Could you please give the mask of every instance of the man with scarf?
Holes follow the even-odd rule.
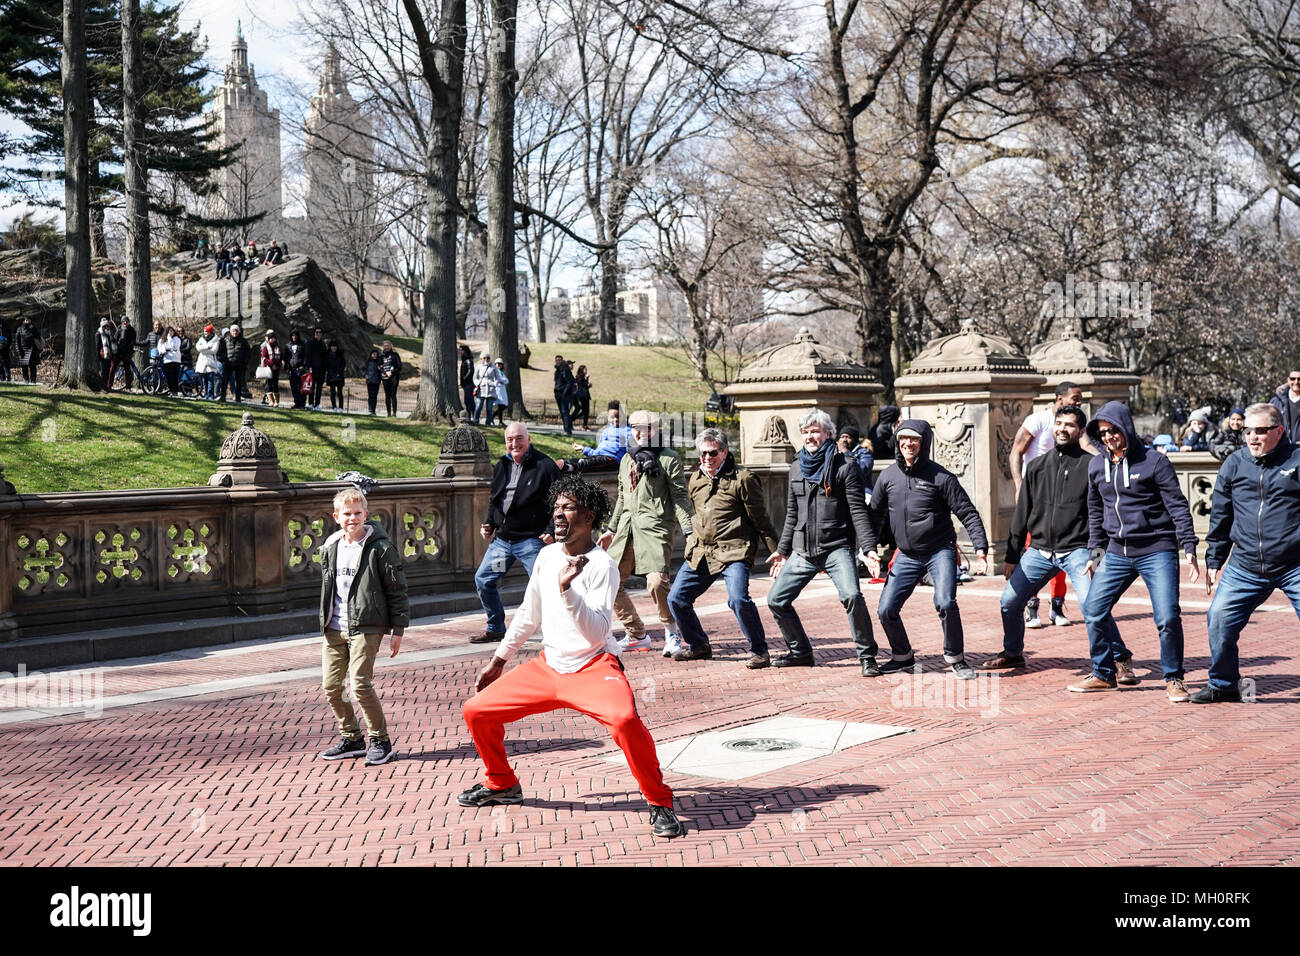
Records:
[[[874,677],[882,673],[875,660],[877,649],[866,604],[859,587],[853,551],[875,552],[876,540],[865,499],[865,485],[859,465],[835,448],[833,422],[825,412],[814,408],[798,421],[803,447],[789,471],[785,521],[775,555],[770,560],[771,573],[776,579],[766,600],[786,642],[789,652],[772,660],[773,667],[805,667],[814,665],[813,649],[792,602],[820,570],[832,579],[848,618],[863,676]]]
[[[600,544],[618,564],[620,583],[614,606],[615,613],[627,633],[622,643],[623,650],[638,651],[649,650],[653,644],[645,632],[645,626],[625,588],[626,579],[633,574],[645,575],[648,589],[658,611],[665,635],[664,657],[670,657],[684,649],[676,634],[668,602],[669,568],[676,525],[684,536],[691,534],[691,502],[687,495],[681,458],[672,449],[659,447],[659,415],[642,409],[633,413],[629,421],[632,432],[627,452],[619,466],[617,502]]]
[[[895,434],[897,449],[894,463],[882,473],[874,488],[870,508],[873,518],[887,517],[897,551],[880,598],[877,614],[890,644],[891,659],[879,668],[884,674],[912,670],[916,660],[900,615],[901,609],[927,570],[934,587],[934,602],[943,634],[943,658],[958,679],[974,679],[975,673],[964,658],[964,634],[956,597],[956,538],[952,521],[953,514],[962,521],[976,552],[975,574],[987,573],[987,537],[980,515],[955,475],[931,460],[932,429],[926,421],[913,419],[902,421]],[[867,555],[868,568],[875,577],[880,569],[877,554]]]

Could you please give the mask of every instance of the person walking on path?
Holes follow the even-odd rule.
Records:
[[[482,423],[486,426],[491,424],[496,393],[496,372],[490,353],[485,351],[480,355],[481,363],[475,367],[473,381],[476,402],[472,419],[474,424]]]
[[[325,341],[323,328],[319,325],[314,328],[312,338],[305,343],[305,365],[311,371],[312,385],[310,393],[305,400],[306,407],[319,411],[322,394],[325,384],[328,349]]]
[[[956,537],[952,520],[954,515],[962,522],[976,552],[975,575],[987,573],[987,536],[980,515],[956,477],[931,459],[932,429],[927,421],[912,419],[902,421],[895,434],[897,450],[895,461],[882,473],[873,490],[870,512],[881,524],[887,518],[897,551],[878,604],[878,617],[890,644],[891,659],[879,668],[883,674],[910,670],[916,665],[914,652],[901,618],[901,609],[927,571],[934,586],[934,605],[940,621],[943,638],[943,658],[957,679],[973,679],[976,675],[964,657],[964,631],[956,599],[957,565]],[[879,574],[880,562],[874,551],[866,556],[873,577]]]
[[[303,373],[306,366],[307,352],[306,347],[299,329],[293,328],[290,332],[288,343],[284,347],[284,363],[287,370],[292,399],[293,407],[301,409],[306,405],[306,396],[303,391],[302,384]]]
[[[589,716],[609,729],[650,807],[651,834],[659,838],[681,837],[686,831],[673,811],[673,794],[663,781],[654,740],[637,712],[633,691],[619,660],[620,650],[612,635],[610,618],[620,575],[610,556],[592,542],[592,532],[608,513],[609,501],[604,489],[569,475],[552,485],[551,516],[557,541],[540,550],[524,599],[507,634],[477,679],[474,695],[463,706],[464,719],[486,769],[486,780],[458,795],[457,803],[468,808],[524,802],[519,778],[510,765],[504,744],[504,725],[527,716],[567,708]],[[505,674],[505,663],[540,629],[543,647],[537,657]]]
[[[195,348],[198,354],[195,370],[203,390],[203,398],[214,401],[217,395],[220,366],[217,356],[220,340],[213,325],[209,324],[204,327],[202,335],[195,341]]]
[[[258,374],[264,383],[263,403],[279,407],[280,401],[279,377],[283,364],[283,355],[275,331],[269,330],[260,349],[260,368],[266,370],[268,374]]]
[[[1287,435],[1282,415],[1274,404],[1254,404],[1245,409],[1245,448],[1227,457],[1216,479],[1207,541],[1206,590],[1217,585],[1207,617],[1211,658],[1207,686],[1189,694],[1193,703],[1211,703],[1241,700],[1238,640],[1253,613],[1275,590],[1282,590],[1300,617],[1300,446]]]
[[[380,376],[384,391],[386,406],[386,413],[389,418],[397,415],[397,393],[402,371],[402,363],[399,355],[393,348],[391,341],[382,342],[382,351],[380,357]]]
[[[497,382],[495,398],[495,411],[498,419],[497,424],[503,427],[505,426],[504,415],[509,405],[508,388],[508,379],[502,359],[496,359],[495,364]]]
[[[1116,688],[1117,680],[1114,646],[1106,619],[1127,588],[1141,575],[1148,591],[1160,642],[1162,671],[1168,699],[1175,704],[1188,701],[1183,664],[1184,639],[1178,591],[1178,548],[1188,553],[1189,580],[1198,581],[1199,568],[1195,552],[1198,543],[1190,512],[1173,465],[1164,454],[1146,449],[1139,439],[1128,407],[1113,400],[1102,407],[1086,429],[1095,442],[1104,444],[1105,451],[1089,463],[1089,546],[1091,555],[1087,570],[1094,573],[1083,615],[1088,630],[1092,675],[1068,687],[1070,692],[1087,693]]]
[[[566,435],[572,435],[572,427],[571,408],[575,391],[575,383],[570,365],[559,353],[555,357],[553,392],[561,420],[563,430]]]
[[[31,316],[24,316],[14,333],[13,352],[22,373],[23,381],[28,384],[36,384],[40,353],[44,343],[34,325]]]
[[[380,388],[381,379],[380,352],[379,348],[372,348],[363,368],[363,376],[366,383],[367,390],[369,414],[372,416],[376,415],[378,393]]]
[[[346,379],[346,358],[337,341],[331,341],[326,357],[325,377],[330,390],[331,411],[341,413],[344,409],[344,386]],[[381,375],[382,373],[382,356],[381,358]]]
[[[474,393],[474,365],[472,353],[468,345],[462,344],[459,347],[459,381],[463,394],[464,411],[466,416],[472,416],[475,408]]]

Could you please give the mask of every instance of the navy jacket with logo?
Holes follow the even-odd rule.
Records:
[[[1194,531],[1190,510],[1173,465],[1165,455],[1145,448],[1137,433],[1128,408],[1120,402],[1107,402],[1085,427],[1089,437],[1102,452],[1092,459],[1089,466],[1089,549],[1101,548],[1128,557],[1138,557],[1158,552],[1183,550],[1193,554],[1199,540]],[[1124,431],[1128,443],[1125,454],[1119,462],[1113,462],[1100,435],[1100,421],[1108,422]]]
[[[1247,447],[1234,452],[1224,461],[1215,484],[1207,545],[1206,565],[1212,569],[1221,568],[1231,552],[1234,565],[1257,575],[1271,578],[1290,572],[1300,565],[1300,447],[1284,436],[1275,449],[1261,459],[1256,459]]]

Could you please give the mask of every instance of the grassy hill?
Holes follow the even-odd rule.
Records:
[[[21,493],[35,493],[203,485],[215,470],[222,441],[240,426],[243,411],[251,409],[257,427],[274,440],[282,467],[293,481],[330,480],[343,471],[355,469],[376,478],[427,477],[431,472],[447,429],[394,418],[342,415],[134,395],[96,395],[60,392],[40,387],[0,385],[0,466]],[[570,442],[547,435],[536,435],[537,446],[556,458],[570,452]],[[501,429],[484,430],[493,456],[504,454]]]
[[[575,360],[576,365],[586,365],[592,382],[591,407],[594,419],[604,420],[602,411],[611,400],[622,401],[629,412],[641,407],[663,412],[685,411],[702,412],[709,393],[709,387],[698,380],[681,350],[664,347],[585,345],[562,343],[528,343],[531,349],[530,368],[522,369],[521,380],[526,404],[532,414],[539,415],[544,411],[547,419],[558,421],[553,394],[553,365],[555,353]],[[415,338],[398,337],[391,340],[405,362],[409,359],[418,367],[422,341]],[[480,340],[468,340],[476,362],[487,344]]]

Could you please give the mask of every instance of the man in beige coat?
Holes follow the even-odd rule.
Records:
[[[652,645],[644,624],[623,584],[633,573],[643,575],[665,630],[664,656],[669,657],[682,650],[668,605],[669,569],[675,526],[688,536],[691,531],[691,503],[686,491],[682,461],[674,450],[660,447],[659,416],[643,409],[632,414],[629,423],[633,433],[628,452],[620,462],[617,504],[599,543],[617,562],[621,582],[613,610],[627,633],[621,644],[625,650],[650,650]]]

